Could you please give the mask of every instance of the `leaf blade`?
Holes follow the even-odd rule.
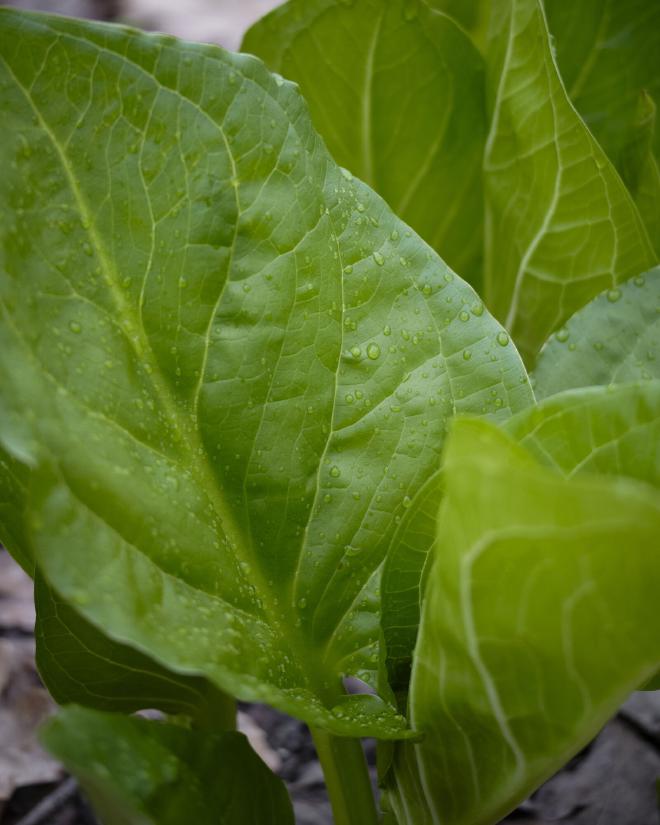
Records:
[[[445,420],[457,409],[506,416],[532,398],[526,375],[513,345],[496,343],[501,330],[466,286],[365,185],[349,180],[329,158],[294,87],[274,77],[256,59],[118,28],[2,11],[3,100],[12,138],[2,148],[9,162],[1,194],[12,205],[20,175],[24,202],[4,253],[2,347],[2,439],[8,441],[26,426],[24,410],[29,408],[33,458],[41,462],[31,521],[40,567],[55,592],[115,642],[129,646],[176,673],[209,678],[220,688],[244,698],[271,702],[311,723],[348,734],[402,735],[403,721],[384,701],[369,714],[341,701],[340,675],[373,668],[378,632],[377,582],[389,530],[442,448]],[[34,304],[24,288],[25,271],[39,300]],[[53,89],[73,82],[65,104]],[[96,576],[88,576],[91,546]],[[437,415],[424,416],[437,400]]]

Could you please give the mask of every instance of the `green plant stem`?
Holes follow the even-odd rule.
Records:
[[[327,790],[331,802],[335,825],[376,825],[378,819],[372,787],[361,743],[358,739],[334,736],[322,730],[314,728],[312,734],[320,762],[323,769]]]

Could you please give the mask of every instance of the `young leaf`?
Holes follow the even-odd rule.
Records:
[[[488,60],[493,113],[485,157],[486,210],[485,295],[488,304],[509,329],[526,359],[532,359],[550,332],[605,287],[612,287],[650,267],[657,262],[635,204],[609,160],[576,112],[566,94],[553,57],[542,6],[539,0],[498,0],[493,5],[493,28]]]
[[[41,736],[45,745],[79,780],[106,825],[178,825],[188,821],[197,825],[293,825],[294,821],[291,803],[283,782],[272,773],[254,752],[243,735],[233,732],[216,735],[182,728],[174,725],[94,711],[70,705],[48,723]]]
[[[347,735],[400,736],[404,720],[375,697],[341,698],[340,675],[376,669],[379,571],[394,526],[436,466],[453,410],[506,416],[530,402],[531,390],[515,348],[475,295],[372,191],[337,168],[316,134],[297,89],[271,74],[254,58],[115,27],[1,10],[0,80],[5,131],[0,199],[16,216],[2,250],[0,348],[0,437],[28,451],[33,437],[43,467],[33,475],[31,522],[38,564],[52,588],[88,622],[175,673],[204,676],[224,691],[245,699],[269,702],[312,723]]]
[[[336,0],[291,0],[255,24],[244,39],[242,50],[261,56],[272,69],[297,82],[311,108],[313,121],[335,159],[381,194],[396,213],[425,238],[459,274],[476,286],[481,280],[483,207],[481,161],[487,128],[484,93],[484,60],[470,41],[450,18],[433,10],[425,0],[358,0],[351,4]]]
[[[438,527],[438,551],[428,578],[410,693],[411,720],[426,736],[420,744],[397,746],[390,800],[402,824],[417,825],[441,821],[447,825],[495,823],[594,735],[630,691],[654,674],[660,662],[657,595],[660,584],[660,508],[656,490],[638,481],[583,476],[570,480],[538,465],[526,450],[486,421],[462,420],[454,424],[445,459],[445,491]]]
[[[554,395],[505,422],[504,428],[529,450],[542,464],[547,464],[569,477],[582,472],[633,478],[660,487],[660,379],[636,384],[621,384],[609,387],[590,387]]]
[[[595,385],[605,385],[660,377],[660,268],[657,267],[617,287],[603,292],[567,321],[562,329],[550,337],[540,354],[534,373],[534,384],[537,397],[544,398],[566,389]]]

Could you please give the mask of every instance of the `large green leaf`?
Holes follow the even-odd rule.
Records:
[[[481,181],[481,161],[487,128],[484,95],[484,60],[468,38],[450,18],[433,10],[425,0],[358,0],[349,4],[338,0],[291,0],[258,22],[246,35],[242,48],[263,58],[270,67],[298,83],[311,109],[313,121],[336,160],[379,192],[399,216],[424,237],[460,275],[476,285],[481,279],[483,207]]]
[[[660,268],[657,267],[613,289],[606,290],[573,315],[559,331],[551,336],[541,352],[533,374],[537,398],[543,398],[570,388],[627,382],[660,377]]]
[[[493,22],[489,54],[489,84],[493,113],[485,157],[486,216],[485,295],[488,304],[512,333],[525,358],[532,359],[549,333],[600,291],[638,274],[655,263],[655,257],[637,208],[620,177],[571,104],[558,73],[540,0],[497,0],[493,4]]]
[[[81,782],[105,825],[181,825],[184,821],[202,825],[294,825],[292,806],[283,782],[274,776],[252,749],[243,735],[233,732],[216,735],[189,730],[173,725],[92,711],[70,705],[49,722],[42,735],[45,745]]]
[[[607,387],[590,387],[554,395],[520,413],[505,423],[505,429],[537,457],[540,463],[545,463],[569,477],[584,472],[603,475],[626,476],[660,487],[660,379],[639,384],[623,384]]]
[[[378,631],[378,571],[397,523],[437,466],[448,420],[455,410],[505,417],[529,403],[532,394],[516,350],[473,292],[366,187],[333,164],[295,87],[270,74],[257,59],[120,28],[4,11],[0,12],[0,90],[5,128],[0,200],[13,216],[0,248],[0,436],[14,451],[23,450],[44,464],[33,476],[32,532],[40,568],[58,596],[116,642],[130,645],[171,672],[204,677],[240,698],[264,701],[340,733],[398,736],[404,720],[376,697],[342,697],[340,675],[375,669]]]
[[[420,825],[431,823],[482,825],[496,822],[594,735],[630,691],[654,674],[660,662],[658,592],[660,585],[660,500],[655,490],[639,481],[584,476],[569,480],[539,465],[526,450],[486,421],[463,420],[455,422],[445,459],[445,491],[438,527],[438,552],[428,578],[410,693],[411,720],[426,736],[420,744],[397,745],[388,796],[401,824]]]

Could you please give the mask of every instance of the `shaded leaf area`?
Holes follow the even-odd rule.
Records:
[[[139,651],[109,638],[59,597],[39,574],[35,581],[35,599],[37,610],[37,621],[35,630],[37,667],[51,695],[60,704],[73,703],[100,710],[130,713],[149,708],[156,708],[168,714],[179,714],[187,716],[206,729],[225,729],[233,727],[233,716],[224,717],[227,700],[213,685],[203,678],[181,674],[166,669]]]
[[[218,735],[189,730],[175,725],[112,714],[71,706],[62,710],[44,729],[42,738],[46,746],[78,778],[106,825],[178,825],[186,821],[207,825],[294,825],[293,811],[285,786],[260,760],[241,733],[229,732]]]
[[[34,574],[34,562],[30,548],[25,521],[25,512],[26,492],[29,481],[29,468],[0,445],[0,533],[4,545],[9,549],[16,560],[27,573]]]
[[[469,39],[450,18],[433,10],[432,3],[403,0],[385,3],[373,0],[344,3],[339,0],[291,0],[255,24],[244,37],[242,50],[259,55],[274,70],[297,82],[310,106],[313,122],[336,160],[379,192],[394,210],[443,256],[452,268],[476,287],[481,282],[483,205],[481,163],[487,127],[484,92],[484,60]]]
[[[538,464],[531,454],[501,431],[484,421],[464,420],[455,422],[445,457],[446,485],[438,526],[438,549],[427,582],[410,692],[411,720],[427,737],[419,744],[398,744],[389,777],[388,803],[401,823],[492,823],[505,814],[590,740],[632,689],[652,676],[659,663],[657,594],[660,583],[660,560],[656,551],[660,534],[660,505],[655,490],[642,482],[585,475],[570,481]]]
[[[531,390],[516,350],[473,292],[372,191],[337,168],[313,128],[296,87],[271,74],[254,58],[125,29],[1,11],[0,74],[6,135],[0,150],[8,173],[0,181],[0,197],[13,216],[1,250],[0,435],[13,454],[41,462],[30,481],[31,538],[40,568],[54,591],[89,623],[176,673],[204,676],[221,689],[245,699],[267,702],[341,734],[399,736],[405,721],[376,697],[341,698],[340,675],[375,671],[378,633],[378,572],[395,526],[438,464],[448,421],[456,410],[505,418],[531,401]]]
[[[612,289],[604,291],[572,316],[561,329],[551,336],[541,352],[533,374],[536,397],[544,398],[566,389],[595,385],[605,385],[660,378],[660,268],[656,268]]]
[[[657,57],[660,46],[660,6],[640,0],[618,3],[613,0],[587,0],[578,4],[569,4],[556,0],[545,0],[544,5],[555,44],[557,60],[569,96],[600,144],[622,174],[627,183],[633,182],[627,177],[626,155],[637,122],[640,99],[645,95],[660,103],[660,76],[657,70]],[[660,156],[660,136],[656,130],[653,136],[656,158]]]
[[[525,358],[531,361],[548,335],[595,295],[649,268],[657,261],[635,203],[610,161],[575,110],[566,93],[553,56],[542,6],[538,0],[498,0],[493,9],[488,65],[492,120],[485,153],[486,225],[485,300],[512,333]]]

